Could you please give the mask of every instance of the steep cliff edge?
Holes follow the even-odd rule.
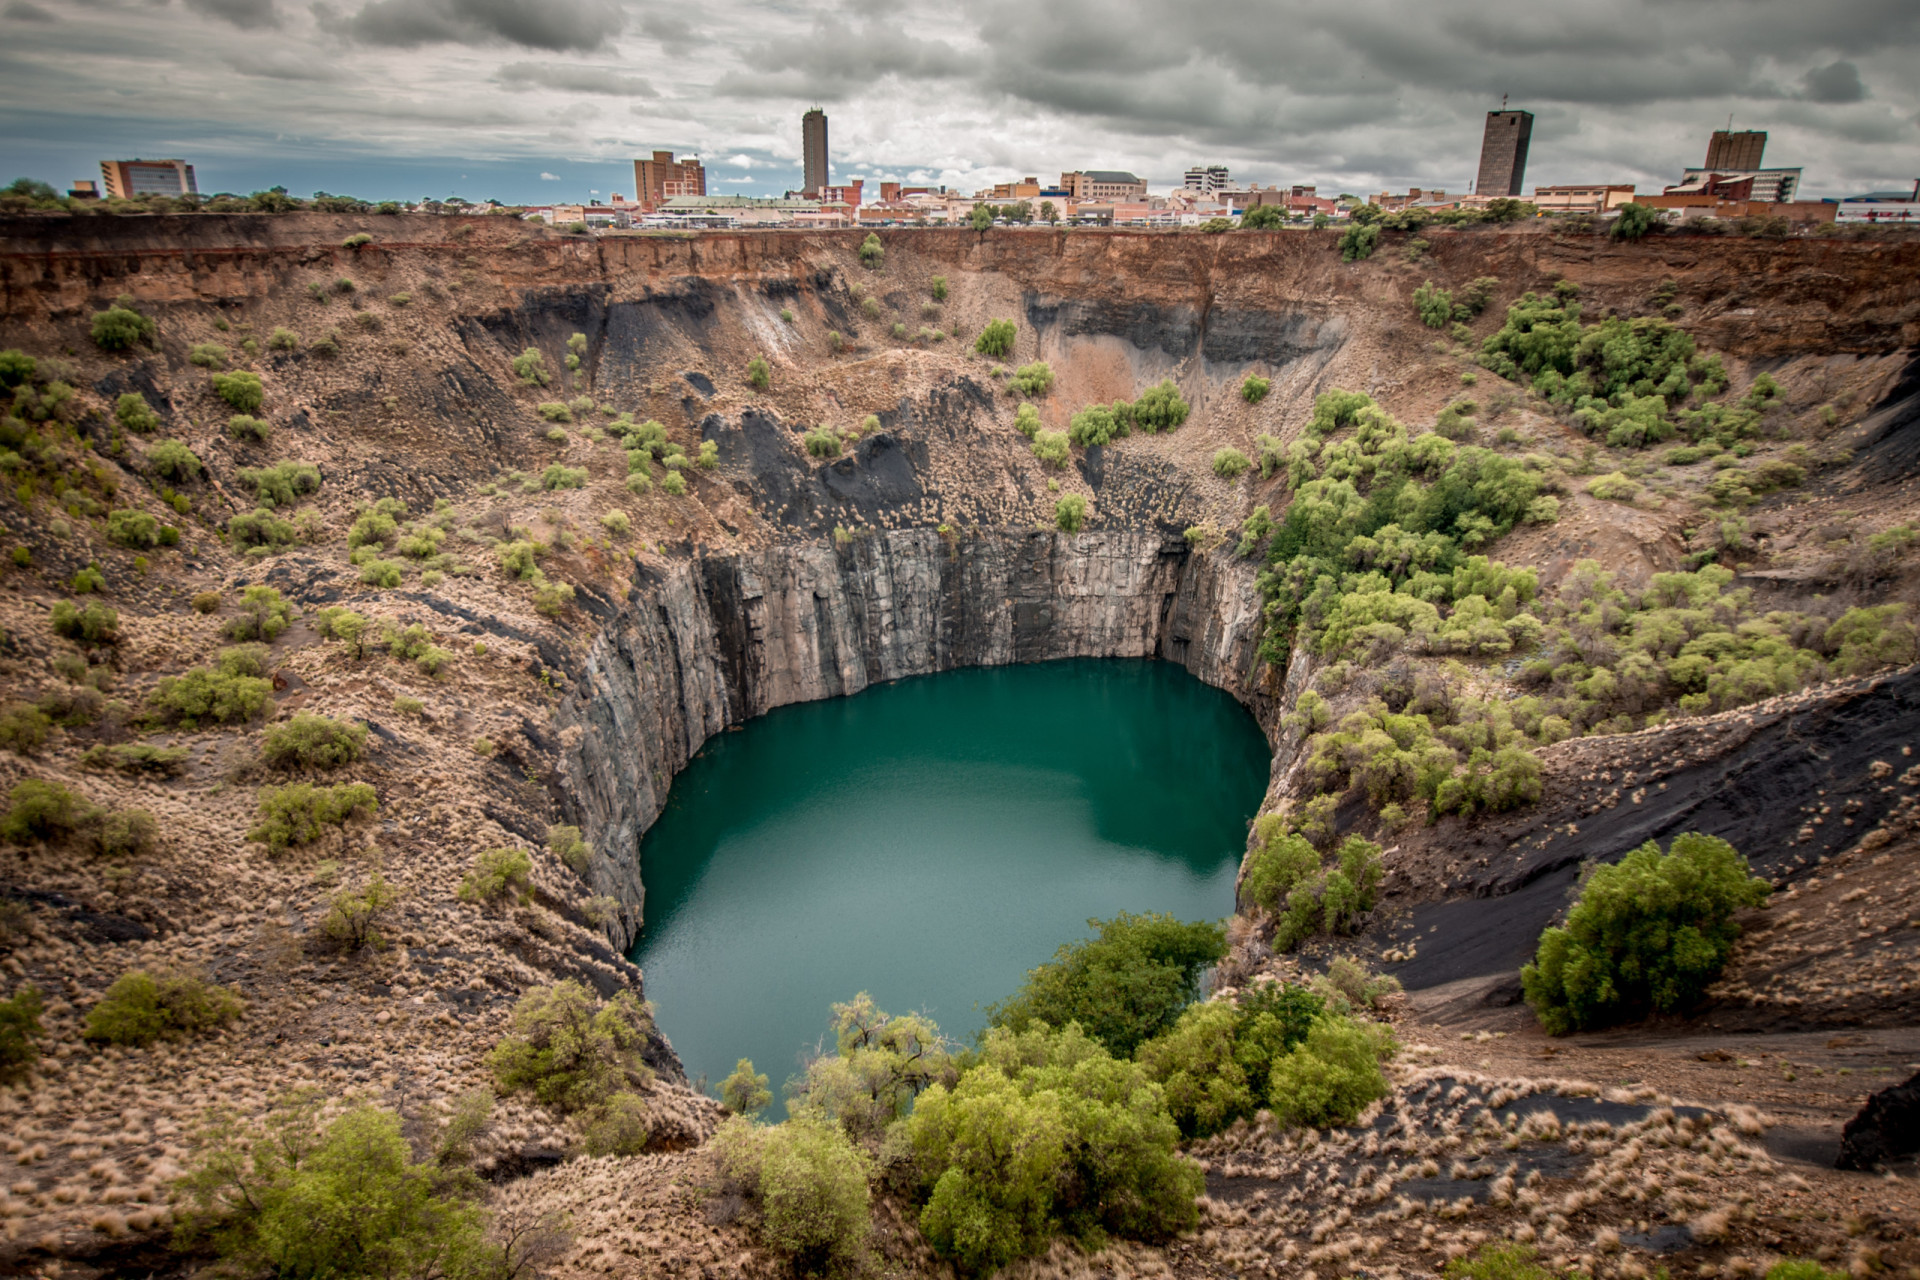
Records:
[[[985,532],[951,539],[924,530],[874,533],[841,549],[815,544],[695,558],[635,584],[622,608],[594,640],[560,713],[566,792],[594,849],[593,887],[622,903],[614,936],[629,946],[644,916],[640,839],[664,806],[672,779],[711,735],[782,705],[857,693],[875,683],[964,667],[1076,657],[1152,657],[1175,662],[1246,703],[1272,737],[1279,704],[1255,665],[1261,611],[1251,564],[1219,554],[1194,554],[1183,541],[1152,533]]]

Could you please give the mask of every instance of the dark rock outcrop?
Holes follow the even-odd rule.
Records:
[[[1836,1168],[1867,1171],[1883,1166],[1898,1158],[1920,1152],[1920,1073],[1906,1081],[1871,1095],[1861,1110],[1844,1128]]]

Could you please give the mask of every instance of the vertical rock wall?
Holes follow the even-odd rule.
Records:
[[[1272,738],[1276,705],[1254,665],[1261,613],[1252,565],[1223,553],[1193,554],[1182,539],[1153,532],[1053,533],[1008,531],[946,539],[931,531],[899,531],[862,536],[842,551],[819,543],[692,560],[635,589],[626,606],[591,646],[584,676],[562,706],[566,778],[571,808],[593,850],[592,884],[621,903],[615,941],[628,946],[643,917],[639,838],[662,810],[673,778],[712,734],[782,705],[856,693],[876,682],[964,667],[1076,657],[1155,657],[1175,662],[1247,703]]]

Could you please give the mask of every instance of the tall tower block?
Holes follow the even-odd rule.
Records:
[[[1518,197],[1522,194],[1533,116],[1526,111],[1503,110],[1488,113],[1475,191],[1482,196]]]
[[[814,197],[830,184],[828,153],[828,120],[824,112],[816,107],[803,115],[802,126],[803,131],[804,195]]]

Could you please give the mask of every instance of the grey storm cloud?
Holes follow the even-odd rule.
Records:
[[[818,102],[836,102],[885,77],[895,77],[904,81],[934,81],[974,76],[982,69],[978,56],[940,40],[908,34],[905,21],[859,13],[851,23],[841,11],[815,19],[811,31],[800,38],[769,42],[748,49],[745,61],[751,70],[728,73],[715,88],[745,97],[796,97]]]
[[[1836,61],[1826,66],[1809,71],[1802,79],[1806,98],[1811,101],[1826,104],[1842,104],[1863,101],[1868,95],[1857,66],[1847,61]]]
[[[570,64],[544,64],[523,62],[504,65],[495,78],[512,87],[542,87],[580,93],[628,97],[656,97],[658,93],[646,79],[628,74],[617,68]]]
[[[609,0],[373,0],[339,24],[344,33],[363,43],[396,47],[414,47],[438,43],[475,44],[505,43],[553,51],[585,51],[599,48],[623,28],[626,18],[619,5]]]
[[[0,11],[0,16],[17,21],[23,21],[49,23],[57,21],[53,13],[27,0],[14,0]]]
[[[187,7],[195,12],[227,22],[244,31],[281,26],[281,16],[272,0],[186,0]]]

